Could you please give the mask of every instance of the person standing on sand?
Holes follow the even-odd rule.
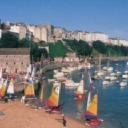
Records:
[[[65,119],[64,114],[62,114],[62,121],[64,128],[66,126],[66,122],[67,122]]]

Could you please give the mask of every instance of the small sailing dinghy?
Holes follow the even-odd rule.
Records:
[[[14,99],[14,81],[15,80],[11,79],[6,93],[8,99]]]
[[[62,109],[62,105],[59,105],[59,100],[61,88],[61,83],[57,84],[59,85],[53,86],[53,87],[51,95],[48,99],[45,104],[46,106],[46,112],[52,113],[50,112],[59,113],[60,113]]]
[[[82,78],[79,84],[77,89],[74,93],[75,99],[85,99],[86,98],[85,94],[86,90],[84,90],[84,77],[82,73]]]
[[[91,99],[91,92],[89,92],[88,97],[87,104],[87,108],[86,112],[81,116],[84,116],[86,119],[86,123],[84,123],[88,126],[93,126],[101,124],[103,120],[102,119],[98,119],[97,115],[98,117],[98,94],[95,94],[92,100]]]
[[[22,97],[24,101],[22,102],[26,104],[27,104],[32,102],[34,102],[32,101],[36,99],[34,89],[33,81],[31,79],[30,81],[29,79],[28,84],[24,91],[24,96]],[[22,99],[21,98],[21,100],[22,100]]]
[[[0,90],[1,88],[3,83],[2,72],[2,67],[0,67]]]
[[[6,93],[7,85],[7,81],[6,79],[3,83],[1,88],[0,89],[0,100],[1,102],[3,98],[4,99]]]

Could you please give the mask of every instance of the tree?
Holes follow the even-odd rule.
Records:
[[[31,47],[31,41],[28,40],[24,38],[24,39],[19,40],[19,47],[22,48],[27,48]]]
[[[92,49],[88,43],[82,40],[79,41],[75,40],[64,40],[66,41],[66,45],[70,47],[70,49],[77,53],[77,54],[79,57],[82,56],[87,56],[91,54],[92,50]]]
[[[58,57],[65,57],[67,52],[68,51],[66,47],[62,42],[63,41],[58,41],[54,43],[49,43],[49,48],[50,56],[51,58]]]
[[[105,44],[102,42],[98,40],[99,41],[94,41],[93,44],[93,48],[97,50],[99,53],[104,54],[105,54],[107,50]]]
[[[3,33],[1,40],[1,47],[4,48],[17,48],[18,46],[18,38],[9,32],[8,32],[4,34]]]

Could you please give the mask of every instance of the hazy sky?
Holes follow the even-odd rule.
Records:
[[[126,39],[128,39],[128,0],[0,0],[0,17],[3,22],[8,21],[15,22],[22,21],[22,22],[35,24],[48,22],[56,26],[64,27],[69,30],[83,30],[91,32],[95,31],[99,31],[103,32],[107,34],[111,37],[120,37]]]

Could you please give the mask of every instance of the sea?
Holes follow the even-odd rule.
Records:
[[[119,85],[119,83],[113,82],[109,85],[103,85],[102,83],[105,78],[105,76],[109,76],[111,72],[108,72],[106,75],[102,76],[99,80],[95,80],[93,81],[94,89],[92,92],[91,96],[93,97],[94,94],[97,89],[98,89],[98,116],[99,118],[104,120],[102,124],[94,128],[128,128],[128,82],[126,87],[122,88]],[[86,111],[87,102],[87,98],[83,100],[75,100],[74,97],[74,90],[75,92],[76,88],[68,88],[63,85],[62,85],[59,104],[63,103],[63,113],[71,117],[79,120],[80,121],[85,122],[85,120],[80,118],[82,117],[80,115]],[[79,82],[81,80],[82,76],[81,72],[85,73],[85,89],[88,89],[89,87],[89,78],[88,74],[90,71],[84,69],[82,70],[76,70],[71,73],[70,76],[75,82]],[[112,66],[114,68],[113,72],[117,71],[118,70],[122,72],[126,71],[127,69],[126,65],[126,61],[110,61],[108,66]],[[50,96],[53,84],[54,83],[46,83],[47,85],[45,89],[45,101]],[[49,78],[53,78],[53,72],[51,71],[46,73],[46,77]],[[91,69],[91,73],[94,73],[97,69],[97,67],[94,67]],[[102,65],[103,66],[107,66],[107,62],[103,60]],[[122,81],[121,76],[119,76],[118,81],[120,82]],[[117,65],[118,63],[118,67]]]

